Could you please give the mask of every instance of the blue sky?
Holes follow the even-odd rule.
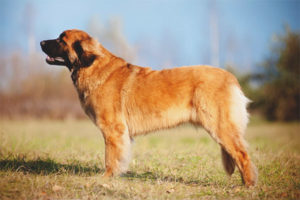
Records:
[[[9,52],[18,49],[26,52],[28,50],[27,35],[28,21],[31,26],[32,33],[36,40],[36,47],[39,52],[38,44],[40,40],[57,37],[64,29],[78,28],[88,31],[88,24],[92,18],[96,18],[104,24],[112,18],[118,18],[122,23],[124,36],[130,45],[143,47],[138,50],[136,64],[152,66],[156,68],[162,68],[168,62],[174,65],[212,64],[211,57],[211,47],[213,36],[210,23],[212,16],[216,16],[219,61],[221,68],[230,62],[242,70],[251,70],[268,55],[273,35],[284,33],[284,24],[289,25],[292,30],[300,31],[300,0],[216,0],[214,5],[211,0],[84,0],[53,0],[49,1],[43,0],[0,0],[1,35],[0,39],[1,51],[5,50]],[[216,14],[212,15],[213,10]]]

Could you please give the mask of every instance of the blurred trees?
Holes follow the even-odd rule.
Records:
[[[276,120],[285,121],[300,120],[300,34],[296,32],[293,32],[287,28],[285,34],[274,37],[275,41],[271,48],[271,55],[262,62],[262,72],[257,74],[237,75],[241,85],[243,88],[246,94],[253,102],[250,106],[250,110],[258,110],[269,120]]]
[[[127,61],[130,62],[134,62],[136,58],[136,52],[135,48],[131,45],[125,36],[123,29],[122,22],[120,18],[111,18],[107,23],[103,24],[96,15],[89,20],[87,28],[87,32],[92,35],[91,36],[95,38],[106,48],[111,52],[114,54],[123,58]]]
[[[265,71],[262,78],[264,82],[262,87],[260,91],[263,95],[264,99],[262,99],[263,112],[266,117],[271,120],[284,120],[282,121],[299,120],[300,118],[300,34],[295,32],[291,32],[287,27],[285,35],[279,36],[275,39],[277,40],[275,44],[272,48],[272,56],[266,59],[263,64]]]
[[[28,56],[24,56],[19,52],[14,53],[3,58],[0,59],[7,61],[0,63],[0,118],[24,118],[28,117],[45,118],[53,118],[57,119],[68,118],[81,118],[85,117],[83,112],[77,99],[77,95],[70,78],[67,69],[61,70],[61,68],[47,65],[44,60],[44,56],[39,53],[33,53]]]

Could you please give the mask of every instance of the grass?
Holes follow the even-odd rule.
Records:
[[[225,173],[222,167],[219,146],[201,129],[197,129],[187,124],[174,129],[157,132],[149,135],[136,138],[133,147],[133,157],[128,172],[122,176],[103,181],[101,176],[104,171],[104,144],[101,134],[90,121],[56,121],[40,120],[10,121],[4,120],[0,121],[0,199],[300,199],[300,123],[285,124],[275,123],[267,123],[256,119],[248,127],[246,137],[250,145],[250,154],[259,171],[259,181],[256,187],[244,188],[237,170],[230,179]]]

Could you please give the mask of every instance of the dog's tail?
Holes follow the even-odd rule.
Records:
[[[235,162],[229,153],[223,148],[221,148],[222,160],[223,165],[225,170],[229,176],[232,175],[235,169]]]

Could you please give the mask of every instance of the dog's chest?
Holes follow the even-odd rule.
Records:
[[[94,106],[93,106],[91,97],[92,95],[93,90],[92,89],[86,80],[79,76],[78,75],[77,73],[73,73],[72,76],[73,83],[77,91],[80,102],[82,107],[85,112],[94,123],[96,120],[96,118]]]
[[[86,90],[84,91],[80,91],[77,87],[77,90],[81,105],[85,112],[93,122],[96,122],[96,118],[95,109],[91,99],[91,96],[90,91]]]

